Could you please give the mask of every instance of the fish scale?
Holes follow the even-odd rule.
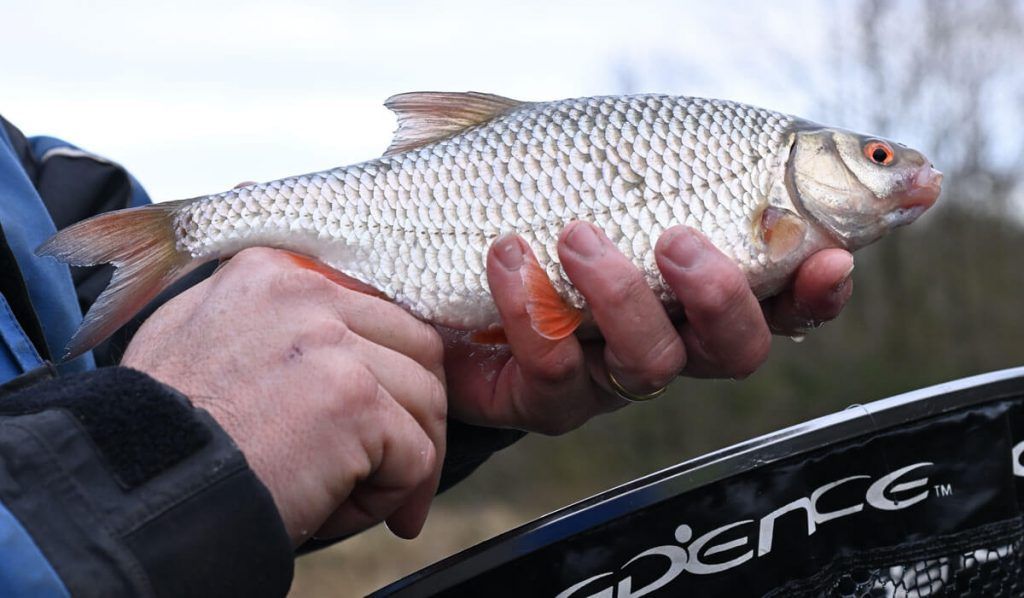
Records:
[[[569,220],[586,219],[604,229],[616,246],[642,270],[650,285],[665,302],[673,298],[656,267],[652,246],[661,232],[677,221],[699,229],[752,277],[767,264],[763,249],[750,233],[754,214],[769,196],[769,173],[780,168],[787,154],[784,141],[795,118],[733,102],[648,94],[629,98],[605,97],[528,104],[450,138],[394,156],[200,198],[185,206],[176,217],[179,249],[198,259],[237,251],[240,245],[264,242],[303,250],[314,243],[329,243],[315,252],[325,263],[377,289],[422,318],[461,328],[484,328],[498,320],[486,279],[486,251],[491,241],[505,233],[518,233],[534,249],[560,294],[577,308],[585,305],[558,262],[557,238]]]
[[[557,339],[578,327],[587,304],[558,261],[558,237],[570,220],[592,221],[638,269],[663,303],[675,300],[658,269],[653,248],[664,230],[679,223],[695,228],[738,264],[759,298],[778,292],[806,256],[825,247],[857,248],[918,217],[938,196],[942,176],[916,151],[881,140],[819,125],[795,117],[730,101],[653,94],[581,98],[547,102],[521,102],[488,94],[423,92],[396,96],[385,102],[399,116],[399,130],[384,157],[358,164],[238,188],[217,194],[105,214],[64,229],[38,250],[78,266],[109,262],[117,266],[112,282],[96,302],[68,348],[74,356],[106,337],[164,288],[200,264],[254,246],[276,247],[311,256],[346,276],[331,280],[386,296],[425,320],[462,329],[484,330],[500,321],[488,284],[486,261],[491,242],[507,233],[519,234],[537,256],[521,269],[529,314],[538,333]]]

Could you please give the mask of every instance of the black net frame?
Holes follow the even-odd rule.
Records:
[[[560,598],[618,598],[648,596],[841,596],[845,597],[1024,596],[1024,367],[973,377],[863,405],[718,451],[639,479],[566,508],[433,565],[377,592],[379,596],[556,596]]]

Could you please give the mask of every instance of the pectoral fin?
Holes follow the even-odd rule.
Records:
[[[768,248],[769,258],[773,261],[779,261],[785,258],[802,244],[805,238],[807,230],[807,223],[801,218],[792,212],[779,207],[769,206],[761,214],[759,230],[762,240]]]
[[[532,326],[537,333],[550,340],[559,340],[572,334],[582,322],[583,316],[582,311],[570,305],[558,294],[545,271],[541,267],[534,257],[527,260],[522,269],[522,276],[527,296],[526,308],[531,320]]]

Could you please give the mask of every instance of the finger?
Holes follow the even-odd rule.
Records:
[[[447,402],[443,381],[406,355],[371,342],[357,335],[350,334],[344,338],[343,343],[347,349],[351,350],[351,358],[358,360],[372,373],[380,385],[401,405],[412,414],[433,439],[438,440],[437,444],[443,448],[444,434],[444,426],[447,416]]]
[[[444,345],[436,330],[431,326],[409,314],[407,311],[388,301],[339,287],[341,299],[333,305],[353,331],[369,341],[407,356],[432,373],[439,379],[444,379],[443,364]]]
[[[615,407],[606,394],[597,392],[590,379],[579,342],[573,335],[557,340],[545,339],[534,330],[526,307],[528,298],[521,270],[533,254],[524,241],[516,236],[507,236],[496,240],[489,252],[487,262],[488,280],[514,359],[507,360],[495,383],[492,399],[476,404],[478,421],[491,421],[493,425],[518,427],[548,434],[560,434],[576,427],[594,415]]]
[[[336,537],[360,531],[391,517],[397,518],[393,530],[400,537],[414,537],[422,526],[433,497],[423,492],[421,487],[433,474],[438,461],[432,441],[417,421],[381,387],[375,405],[376,413],[366,413],[362,446],[370,463],[368,476],[358,482],[341,505],[324,523],[315,535],[324,538]]]
[[[686,321],[681,328],[689,359],[686,370],[691,375],[742,378],[755,371],[767,357],[771,341],[771,336],[759,304],[740,268],[698,232],[687,227],[677,226],[665,232],[656,244],[656,260],[664,277],[677,296],[685,311]]]
[[[362,362],[394,400],[409,412],[431,439],[439,457],[436,479],[440,477],[440,465],[445,453],[447,411],[448,405],[443,376],[439,378],[406,355],[374,343],[357,335],[345,337],[353,350],[353,356]]]
[[[572,222],[563,231],[558,247],[560,260],[573,284],[584,295],[606,343],[604,354],[607,366],[622,386],[638,394],[646,394],[663,388],[677,376],[685,364],[686,356],[682,341],[659,300],[638,268],[594,225],[584,222]]]
[[[792,334],[806,331],[834,318],[839,314],[852,294],[853,286],[851,275],[854,268],[853,256],[843,249],[826,249],[811,255],[798,269],[791,288],[766,303],[766,313],[773,331],[783,334]]]
[[[446,448],[447,398],[443,381],[443,370],[438,378],[408,356],[369,341],[357,335],[346,336],[354,354],[369,370],[391,397],[412,416],[431,440],[436,457],[434,471],[418,488],[412,502],[427,508],[439,485]],[[417,534],[426,512],[412,509],[403,511],[392,523],[396,532]]]

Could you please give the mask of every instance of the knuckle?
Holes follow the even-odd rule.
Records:
[[[745,347],[745,353],[741,358],[734,361],[735,365],[731,369],[730,376],[738,380],[745,379],[754,374],[767,359],[770,351],[771,339],[769,335],[757,335],[757,338]]]
[[[270,280],[270,288],[276,293],[289,296],[296,295],[307,296],[311,293],[320,292],[331,287],[330,282],[321,276],[308,270],[279,268],[267,265],[265,274]]]
[[[376,401],[379,393],[379,382],[372,372],[364,365],[360,364],[354,368],[348,383],[351,384],[353,392],[364,401]]]
[[[274,250],[262,247],[245,248],[233,256],[232,263],[243,265],[265,263]]]
[[[380,395],[379,382],[369,369],[361,364],[356,364],[346,368],[326,368],[326,372],[333,372],[333,376],[329,375],[333,388],[328,393],[328,403],[331,407],[330,413],[336,420],[350,417],[355,413],[368,411],[378,403]]]
[[[415,327],[417,337],[413,346],[418,348],[418,352],[424,365],[429,366],[439,366],[443,363],[444,355],[444,343],[437,331],[429,325],[418,321]]]
[[[410,486],[415,486],[432,476],[438,464],[438,460],[437,449],[431,440],[424,434],[420,434],[413,449],[419,457],[416,462],[416,466],[410,481]]]
[[[444,425],[447,420],[448,410],[448,405],[447,394],[442,384],[431,375],[427,374],[431,377],[430,386],[430,390],[428,393],[428,405],[430,417],[435,425]]]
[[[268,283],[266,286],[271,293],[277,295],[291,295],[301,292],[304,286],[302,273],[297,271],[293,272],[285,271],[275,271],[273,272],[263,272]]]
[[[606,361],[615,372],[623,374],[636,384],[641,386],[640,390],[655,390],[665,386],[674,379],[685,366],[686,354],[682,340],[676,333],[663,335],[641,353],[642,357],[631,361],[621,359],[611,346],[606,349]]]
[[[328,346],[341,344],[349,337],[351,330],[344,322],[336,319],[325,319],[315,325],[312,332],[319,344],[329,345]]]
[[[538,364],[525,373],[534,379],[546,385],[556,385],[564,383],[574,378],[580,370],[580,361],[571,355],[557,353],[545,359],[541,359]]]
[[[401,424],[393,427],[385,431],[385,442],[391,449],[385,448],[385,452],[389,452],[402,463],[401,469],[395,469],[398,485],[408,488],[416,486],[425,480],[434,472],[438,462],[437,449],[427,434],[408,413],[402,415]]]
[[[660,388],[676,377],[685,365],[685,354],[681,340],[677,335],[661,340],[654,346],[648,356],[644,361],[644,370],[642,378],[650,388]]]
[[[691,302],[691,306],[709,313],[723,313],[731,311],[738,305],[742,305],[746,295],[750,293],[749,287],[743,275],[737,271],[707,277]]]
[[[442,429],[447,421],[448,407],[447,395],[444,387],[434,375],[417,365],[412,373],[413,388],[422,389],[416,396],[412,398],[416,405],[415,412],[419,413],[423,419],[422,423],[426,427],[432,429]]]
[[[625,309],[635,304],[643,297],[643,293],[649,292],[647,284],[637,272],[632,272],[627,275],[616,278],[609,286],[601,299],[607,308],[613,310]]]
[[[549,401],[537,399],[548,394],[544,392],[539,396],[532,391],[521,388],[511,394],[511,410],[510,417],[503,424],[509,426],[549,436],[558,436],[573,430],[585,421],[585,416],[581,422],[577,414],[581,409],[576,400],[579,396],[566,396],[570,400],[560,402],[559,408],[554,409],[548,408]]]
[[[333,318],[309,318],[304,321],[304,330],[296,336],[295,341],[291,344],[293,348],[297,347],[301,351],[323,347],[333,347],[343,344],[349,336],[351,331],[345,323]]]
[[[228,265],[233,269],[243,269],[248,273],[268,273],[283,270],[282,265],[275,250],[263,247],[253,247],[244,249],[232,257]]]

